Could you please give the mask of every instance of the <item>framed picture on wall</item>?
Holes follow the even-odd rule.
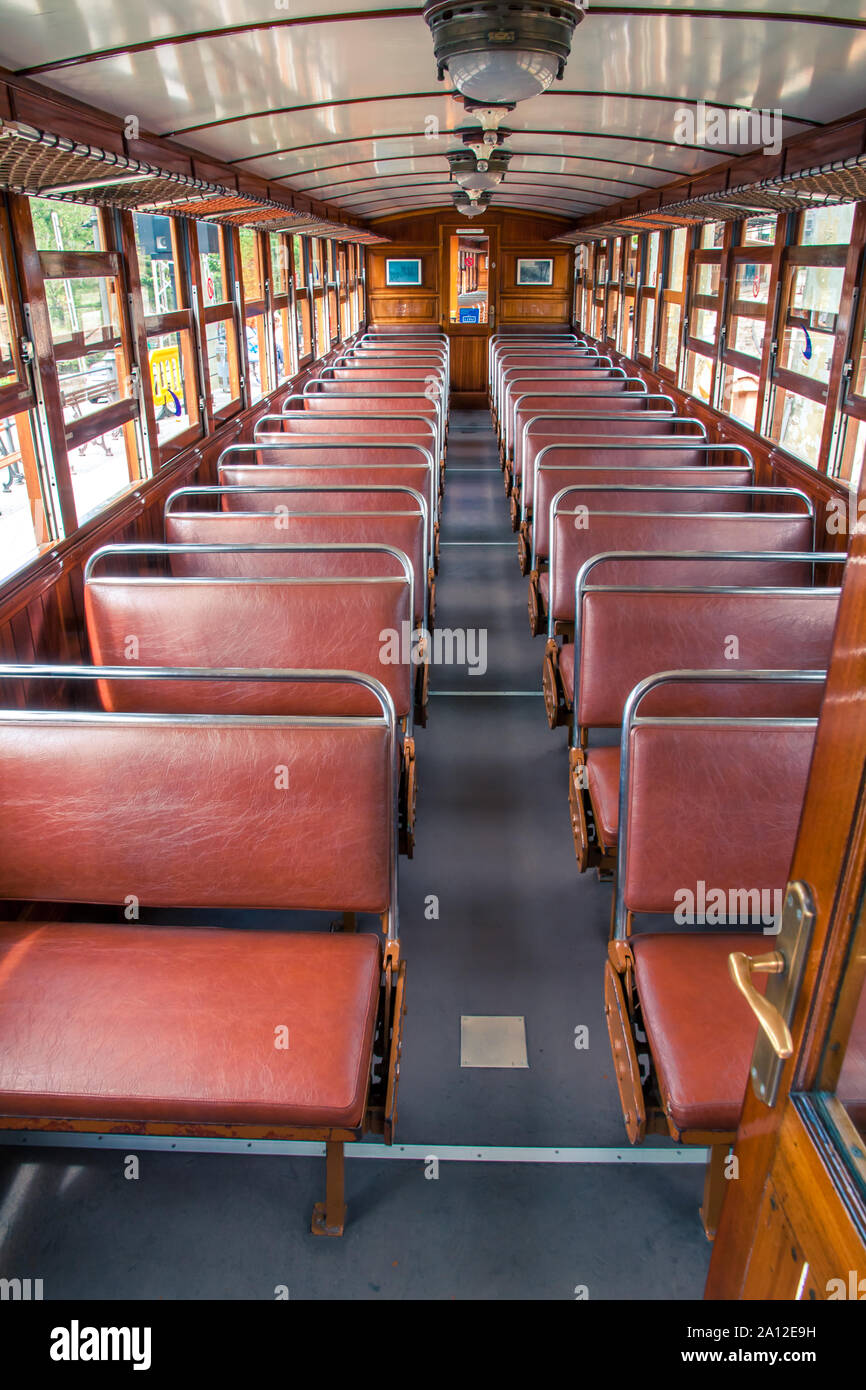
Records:
[[[517,258],[516,283],[520,286],[552,286],[553,280],[553,258]]]
[[[386,286],[418,286],[422,285],[421,258],[401,259],[388,258],[386,262]]]

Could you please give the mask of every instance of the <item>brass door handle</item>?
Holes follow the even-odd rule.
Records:
[[[732,979],[754,1013],[760,1026],[766,1034],[777,1057],[784,1059],[792,1056],[793,1044],[791,1034],[787,1024],[778,1009],[756,990],[751,980],[751,973],[780,974],[785,971],[785,959],[780,951],[776,950],[763,955],[751,957],[744,952],[732,952],[728,958],[729,968]]]

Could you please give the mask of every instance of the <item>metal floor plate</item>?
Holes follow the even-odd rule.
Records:
[[[524,1016],[461,1016],[461,1067],[502,1068],[528,1068],[525,1027]]]

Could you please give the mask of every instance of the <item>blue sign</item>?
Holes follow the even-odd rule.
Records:
[[[480,307],[459,308],[459,323],[480,323]]]

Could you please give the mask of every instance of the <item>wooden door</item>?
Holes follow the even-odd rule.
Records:
[[[495,332],[499,314],[498,291],[499,227],[483,219],[480,226],[461,218],[459,223],[443,222],[440,226],[440,270],[442,325],[451,340],[451,396],[463,397],[466,405],[481,405],[486,404],[488,348],[489,337]],[[487,236],[487,246],[483,265],[479,268],[478,289],[487,293],[486,321],[477,323],[453,321],[458,308],[455,300],[456,266],[454,238],[462,233],[477,237]]]
[[[759,1097],[760,1074],[748,1087],[705,1293],[709,1299],[866,1299],[866,907],[866,534],[855,535],[846,572],[832,660],[791,875],[802,902],[815,908],[802,979],[790,1019],[792,1059],[784,1063],[777,1097],[772,1107]],[[759,1066],[760,1033],[752,1068]]]

